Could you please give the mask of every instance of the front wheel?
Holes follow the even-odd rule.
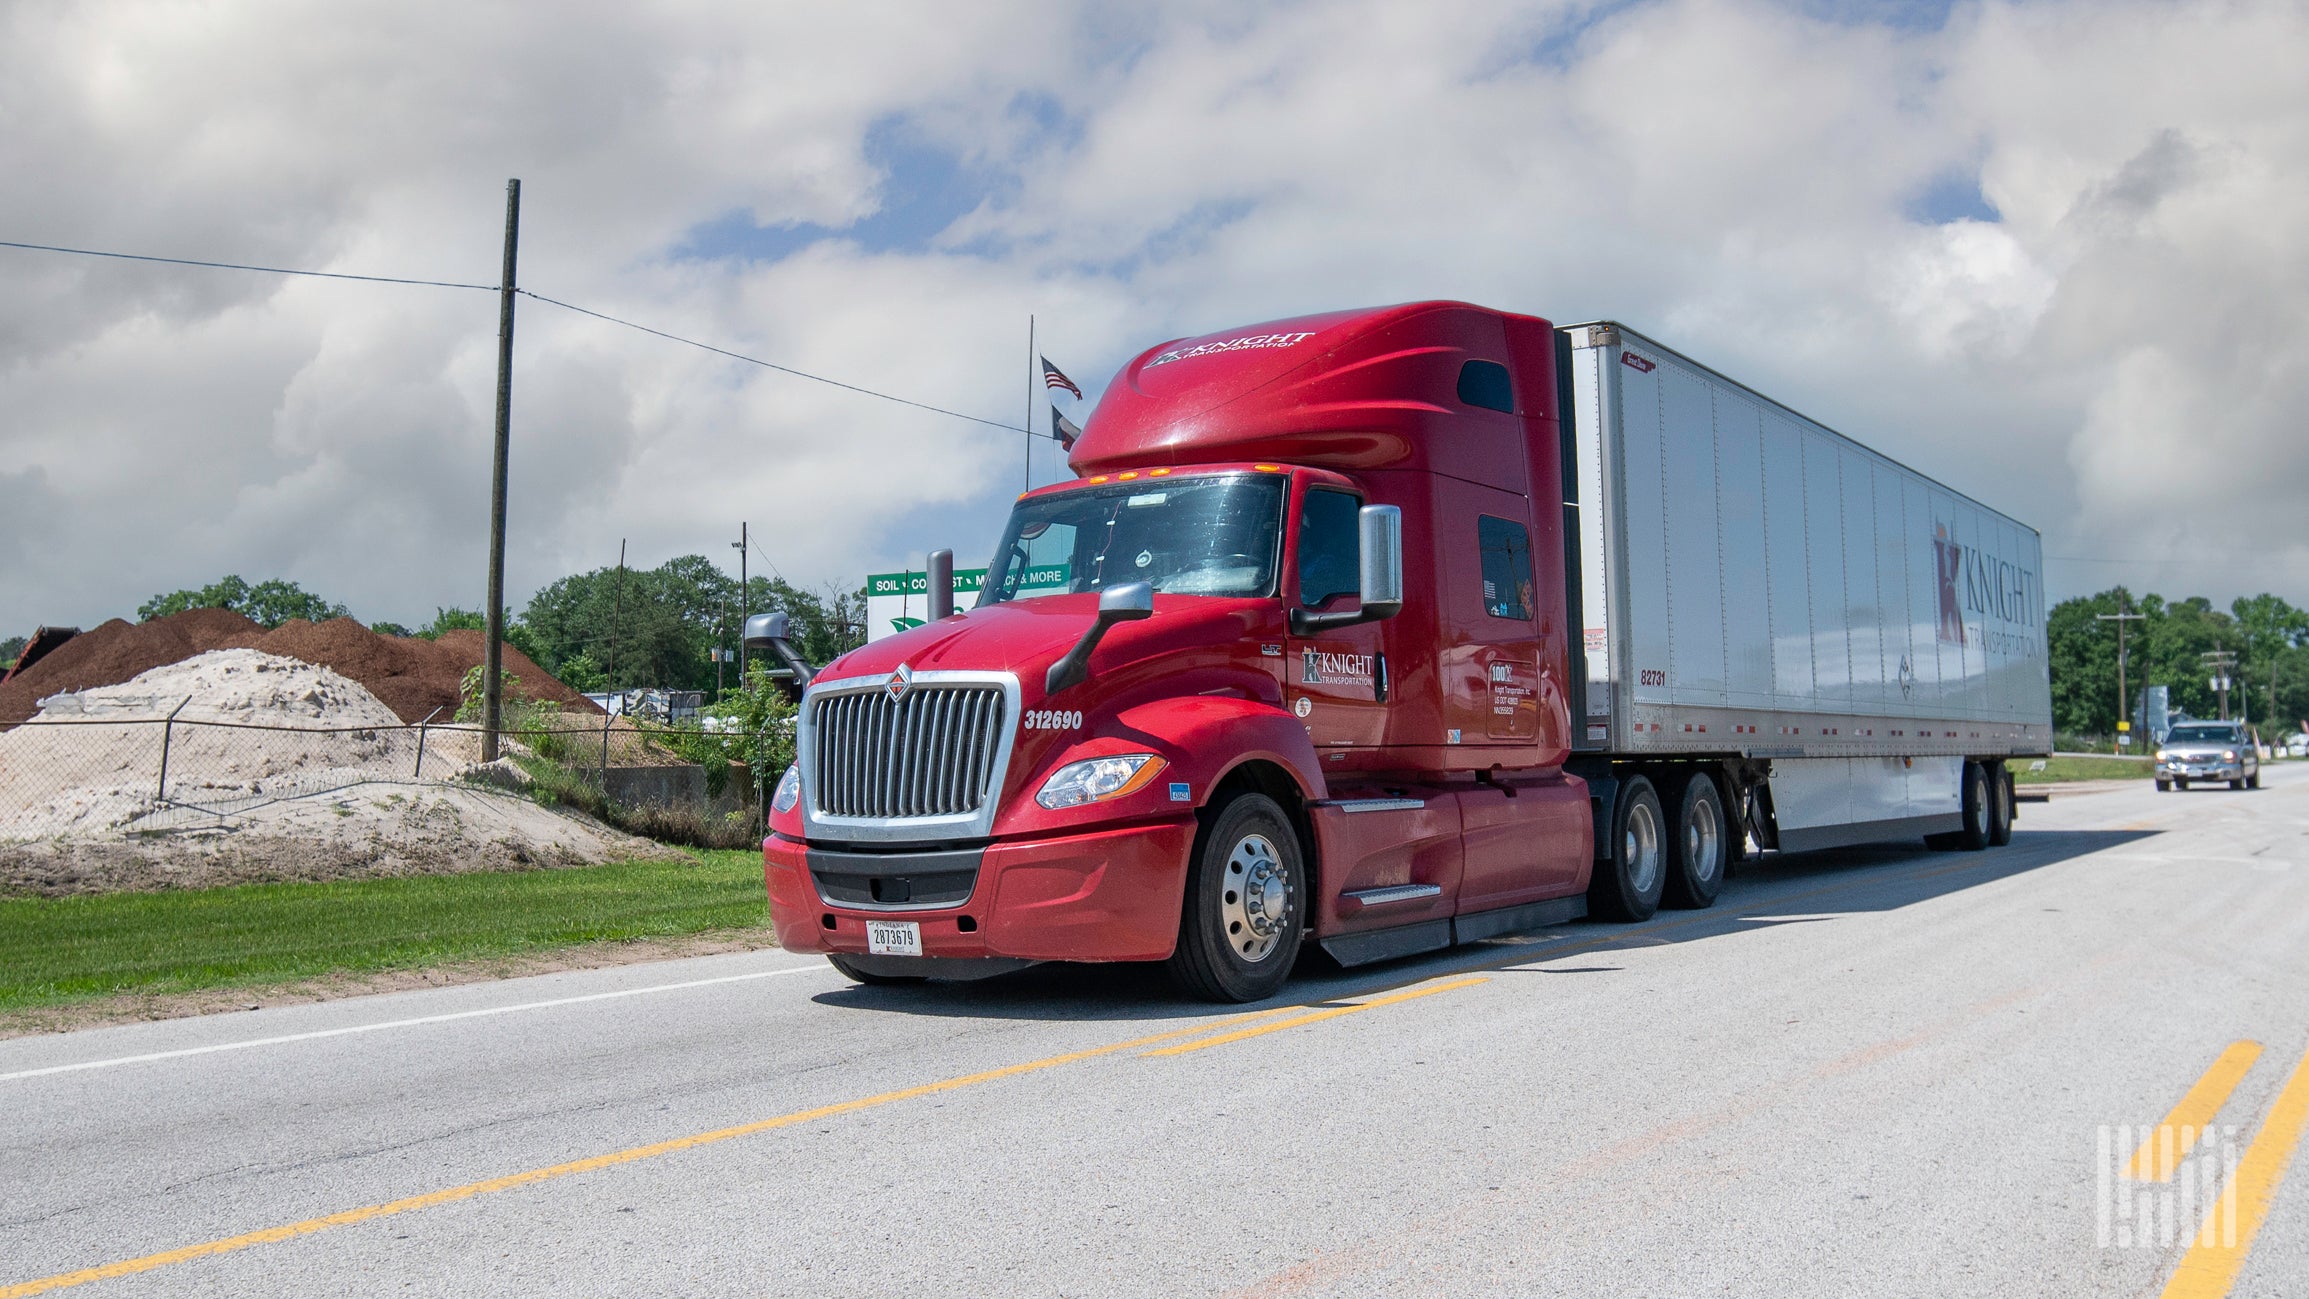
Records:
[[[2155,787],[2158,792],[2171,792],[2173,786],[2171,780],[2161,779],[2155,780]]]
[[[1641,921],[1651,918],[1660,903],[1666,876],[1666,831],[1659,798],[1649,778],[1633,775],[1622,784],[1615,807],[1612,829],[1604,844],[1604,859],[1597,861],[1589,892],[1591,910],[1607,919]]]
[[[1303,939],[1306,881],[1300,845],[1288,817],[1274,801],[1261,794],[1242,794],[1225,804],[1200,833],[1187,881],[1178,943],[1167,967],[1172,979],[1189,994],[1215,1002],[1250,1002],[1273,996],[1287,980]]]
[[[2261,789],[2260,774],[2257,769],[2247,780],[2247,788],[2253,790],[2257,790]]]

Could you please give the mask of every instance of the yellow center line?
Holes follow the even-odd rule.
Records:
[[[1389,1005],[1488,982],[1488,977],[1469,977],[1450,982],[1420,987],[1354,1004],[1332,1007],[1276,1022],[1222,1032],[1171,1047],[1143,1052],[1145,1056],[1172,1056],[1226,1044],[1265,1034],[1302,1026],[1377,1007]]]
[[[2169,1113],[2159,1127],[2149,1133],[2119,1175],[2135,1181],[2169,1182],[2179,1161],[2185,1158],[2263,1050],[2259,1043],[2240,1040],[2229,1045]]]
[[[318,1233],[336,1227],[347,1226],[796,1125],[1027,1074],[1209,1031],[1214,1025],[1207,1023],[861,1098],[449,1188],[94,1267],[0,1287],[0,1299],[16,1299]],[[1298,1009],[1289,1007],[1223,1019],[1221,1026],[1254,1020]]]
[[[2164,1299],[2222,1299],[2234,1284],[2309,1122],[2309,1052],[2304,1052],[2219,1199],[2208,1212],[2194,1241],[2162,1293]],[[2232,1220],[2236,1224],[2234,1241],[2223,1241],[2220,1228]]]

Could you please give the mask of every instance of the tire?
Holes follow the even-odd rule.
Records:
[[[2155,781],[2155,787],[2158,792],[2171,792],[2173,787],[2171,781],[2164,779],[2159,779]]]
[[[1287,980],[1302,945],[1308,883],[1301,846],[1289,818],[1270,797],[1246,792],[1226,803],[1206,823],[1197,840],[1186,884],[1178,942],[1166,966],[1173,981],[1189,995],[1215,1002],[1247,1003],[1275,995]]]
[[[871,986],[901,986],[925,983],[925,978],[920,976],[899,976],[871,973],[860,968],[839,955],[829,954],[827,959],[831,965],[850,979],[860,984]]]
[[[1730,858],[1729,843],[1731,833],[1720,790],[1713,778],[1705,772],[1695,772],[1682,782],[1673,832],[1667,844],[1663,899],[1667,906],[1684,909],[1702,909],[1711,905],[1720,890]]]
[[[2237,792],[2241,792],[2246,788],[2246,783],[2244,779],[2240,778],[2231,780],[2228,783],[2231,790]]]
[[[2247,780],[2247,788],[2256,791],[2261,788],[2260,779],[2260,774],[2257,769]]]
[[[1950,846],[1960,851],[1981,851],[1991,843],[1992,795],[1986,769],[1977,763],[1967,762],[1963,770],[1963,790],[1962,803],[1963,827],[1950,837]]]
[[[2190,789],[2190,781],[2186,778],[2176,778],[2175,785],[2178,790],[2185,792]]]
[[[2009,845],[2012,837],[2015,808],[2013,784],[2010,772],[2000,764],[1992,764],[1988,769],[1991,792],[1991,813],[1989,835],[1989,846],[1999,847]]]
[[[1607,919],[1638,923],[1651,917],[1659,905],[1667,875],[1667,832],[1658,795],[1649,779],[1636,775],[1624,781],[1616,803],[1606,859],[1597,862],[1589,893],[1591,911]]]

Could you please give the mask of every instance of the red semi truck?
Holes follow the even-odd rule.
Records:
[[[1077,478],[1018,498],[974,608],[864,646],[812,673],[765,615],[748,642],[787,659],[803,686],[796,759],[771,801],[764,874],[780,940],[866,982],[979,977],[1042,961],[1161,961],[1195,995],[1237,1002],[1273,995],[1308,941],[1350,966],[1589,915],[1642,920],[1658,905],[1706,906],[1743,852],[1924,835],[1945,846],[1981,847],[2009,834],[2013,804],[2003,759],[2050,748],[2037,534],[1615,324],[1570,327],[1459,303],[1427,302],[1277,322],[1149,348],[1112,382],[1070,456]]]

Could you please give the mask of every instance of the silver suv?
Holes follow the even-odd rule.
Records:
[[[2158,791],[2187,790],[2192,780],[2226,780],[2232,790],[2259,789],[2259,766],[2256,746],[2244,723],[2197,721],[2176,723],[2155,755],[2155,783]]]

